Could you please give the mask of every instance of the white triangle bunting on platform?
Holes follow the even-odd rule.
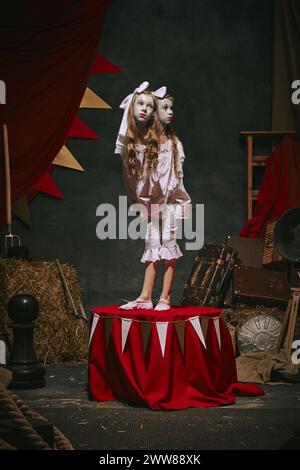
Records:
[[[133,320],[129,319],[122,318],[121,320],[122,324],[121,325],[122,343],[122,353],[123,353],[126,343],[128,335],[132,321]]]
[[[205,338],[204,337],[199,317],[192,317],[194,318],[190,318],[189,320],[191,323],[200,340],[205,348],[206,348]]]
[[[89,341],[89,347],[92,339],[92,337],[93,335],[95,330],[100,317],[98,316],[100,315],[94,314],[93,317],[92,325],[91,327]]]
[[[216,319],[213,319],[216,332],[219,346],[219,347],[221,351],[221,340],[220,329],[219,318],[214,318]]]
[[[166,338],[167,334],[168,322],[156,322],[156,326],[159,338],[162,354],[163,358],[165,353]]]

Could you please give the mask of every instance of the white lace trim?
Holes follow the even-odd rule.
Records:
[[[159,256],[160,247],[156,247],[152,248],[146,248],[141,259],[141,262],[145,263],[147,261],[153,262],[157,260],[160,260],[160,254]]]
[[[146,248],[140,261],[144,263],[148,261],[153,262],[159,260],[164,260],[177,259],[183,256],[183,254],[180,249],[178,245],[179,244],[176,244],[172,246],[165,246],[163,245],[159,247]]]
[[[168,260],[176,258],[174,259],[176,259],[182,256],[183,256],[183,254],[180,249],[177,243],[176,245],[172,246],[166,246],[162,245],[159,251],[160,259],[166,259]]]
[[[171,151],[173,147],[173,143],[171,139],[169,139],[164,143],[160,144],[159,150],[159,154],[161,152]],[[143,151],[146,149],[146,145],[142,144],[135,144],[135,148],[139,151]]]
[[[162,152],[171,151],[173,147],[173,143],[171,139],[170,139],[164,143],[160,145],[160,147],[159,151]]]
[[[135,144],[136,151],[137,150],[142,152],[145,151],[146,147],[146,145],[142,144]]]

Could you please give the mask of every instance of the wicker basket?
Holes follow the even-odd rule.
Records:
[[[267,268],[272,268],[281,270],[285,270],[287,267],[287,262],[283,257],[277,250],[274,241],[274,232],[278,218],[273,220],[267,222],[265,231],[264,240],[264,244],[261,262],[262,265]]]

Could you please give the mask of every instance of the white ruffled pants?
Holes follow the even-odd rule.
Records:
[[[161,219],[161,234],[160,233],[160,219],[156,216],[151,218],[147,224],[147,230],[145,238],[145,249],[141,261],[144,263],[149,261],[177,259],[183,255],[176,241],[177,224],[175,214],[175,208],[173,204],[166,204],[166,209],[164,214],[164,218]],[[162,236],[160,241],[160,234]]]

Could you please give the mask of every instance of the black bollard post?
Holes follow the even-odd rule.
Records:
[[[31,389],[45,387],[45,369],[38,362],[33,343],[33,331],[36,326],[33,322],[37,317],[39,309],[39,304],[34,296],[26,294],[14,295],[9,301],[8,306],[8,314],[13,322],[11,326],[13,330],[13,342],[11,354],[7,362],[7,368],[13,372],[13,378],[8,387],[12,389]]]

